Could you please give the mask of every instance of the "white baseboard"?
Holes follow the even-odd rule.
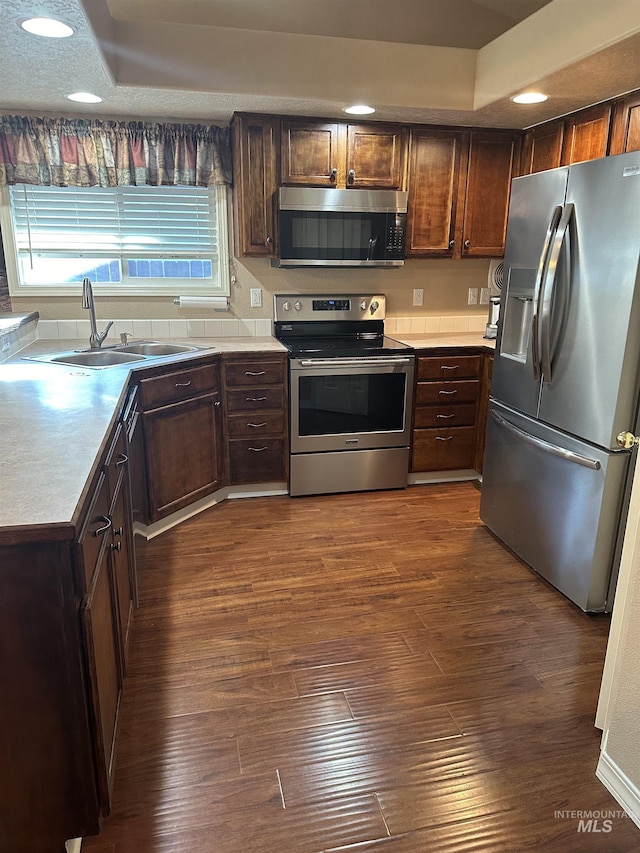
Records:
[[[249,484],[241,486],[227,486],[204,498],[160,520],[145,527],[139,524],[135,525],[135,532],[150,540],[165,532],[186,520],[225,500],[288,494],[287,484],[283,482],[270,483]]]
[[[626,813],[640,829],[640,790],[618,766],[604,749],[600,754],[600,756],[596,770],[596,775],[617,801],[623,808]]]
[[[435,484],[439,483],[458,482],[473,480],[478,480],[480,476],[477,471],[470,469],[460,469],[462,470],[424,472],[410,473],[408,476],[408,485]]]

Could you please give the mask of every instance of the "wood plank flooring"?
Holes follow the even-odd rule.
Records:
[[[607,616],[586,616],[507,551],[478,520],[479,493],[471,483],[415,487],[401,491],[290,499],[286,497],[228,501],[150,542],[140,580],[141,604],[134,623],[118,753],[113,809],[99,837],[83,840],[84,853],[319,853],[325,851],[408,853],[639,851],[640,831],[625,817],[616,817],[608,834],[579,831],[579,817],[558,817],[557,812],[621,809],[595,776],[600,734],[593,725],[608,629]]]

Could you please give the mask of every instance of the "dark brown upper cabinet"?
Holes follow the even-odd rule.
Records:
[[[276,117],[246,114],[236,114],[232,121],[234,164],[234,228],[237,257],[277,257],[277,248],[276,214],[277,210],[277,165],[276,161],[278,122]]]
[[[504,249],[511,180],[517,173],[520,155],[520,142],[521,136],[519,132],[486,130],[488,131],[471,131],[466,175],[464,208],[460,240],[462,244],[461,253],[462,257],[502,257]]]
[[[612,155],[640,150],[640,93],[637,92],[622,99],[615,104],[613,113],[609,153]]]
[[[458,132],[419,127],[411,129],[409,147],[408,184],[407,257],[452,257],[455,250],[456,215],[458,200],[461,159],[466,137]]]
[[[402,188],[405,156],[405,131],[400,126],[379,124],[361,125],[349,125],[338,122],[293,119],[283,120],[281,131],[281,184],[286,185],[301,185],[321,187],[393,189]]]

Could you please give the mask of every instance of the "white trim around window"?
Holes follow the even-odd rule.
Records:
[[[107,189],[106,219],[100,224],[100,211],[92,211],[92,189],[84,193],[63,187],[58,199],[54,192],[59,188],[33,188],[27,203],[16,204],[15,219],[8,187],[0,187],[0,218],[10,294],[17,297],[46,296],[78,296],[82,289],[82,277],[87,273],[92,280],[94,293],[101,296],[128,297],[193,295],[208,296],[230,296],[228,191],[225,186],[207,189],[176,187],[176,195],[183,198],[193,191],[200,214],[192,213],[187,202],[186,215],[171,208],[171,188],[114,188],[112,197]],[[139,206],[143,220],[139,230],[122,212],[122,195]],[[153,204],[145,205],[145,189],[169,199],[169,212],[164,219]],[[66,198],[79,226],[74,226],[71,219],[56,219],[59,213],[65,211]],[[27,265],[33,273],[31,282],[20,270]],[[68,250],[60,248],[66,236],[70,237]],[[20,246],[16,238],[16,221],[19,221]],[[177,223],[175,231],[171,228],[171,215]],[[104,227],[104,221],[115,224],[115,228]],[[46,215],[35,221],[46,206]],[[55,273],[64,267],[64,274]]]

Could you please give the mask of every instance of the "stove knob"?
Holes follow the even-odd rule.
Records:
[[[283,310],[286,311],[290,311],[291,309],[291,304],[289,301],[285,301],[282,305]]]
[[[296,311],[298,311],[302,310],[303,305],[302,304],[299,300],[294,303],[294,307]]]
[[[370,309],[369,309],[371,314],[373,315],[379,307],[379,303],[375,300],[371,302]]]
[[[364,311],[367,309],[367,304],[366,300],[362,300],[360,303],[360,308],[363,312]]]

